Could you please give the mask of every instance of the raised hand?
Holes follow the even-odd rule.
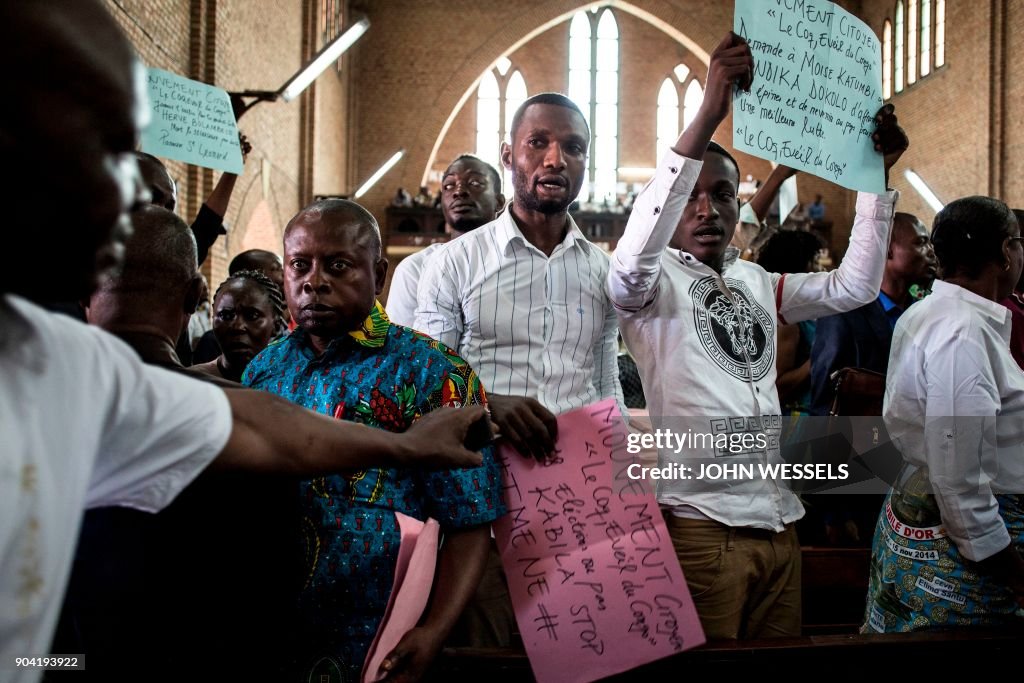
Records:
[[[681,134],[674,148],[677,153],[692,159],[701,159],[713,135],[730,110],[735,86],[748,92],[753,82],[754,62],[749,46],[744,39],[730,31],[722,40],[711,55],[703,103],[691,125]]]
[[[700,111],[713,120],[717,126],[729,113],[735,87],[748,92],[753,82],[754,64],[753,58],[747,42],[735,33],[729,32],[722,40],[713,52],[710,59],[704,99]]]
[[[248,141],[247,136],[239,132],[239,142],[243,163],[247,160],[247,156],[251,153],[252,149],[252,144]]]
[[[909,139],[905,132],[898,124],[894,105],[890,103],[883,106],[876,114],[875,118],[876,128],[871,138],[875,150],[883,155],[886,184],[888,187],[889,172],[892,167],[901,156],[909,147]]]

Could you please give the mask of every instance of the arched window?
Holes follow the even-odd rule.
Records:
[[[526,83],[520,72],[517,70],[512,72],[506,84],[504,103],[504,126],[502,132],[502,140],[510,140],[512,120],[516,111],[528,97]],[[510,195],[512,179],[510,170],[503,169],[499,159],[495,167],[503,172],[503,186]]]
[[[930,0],[921,0],[921,18],[920,41],[921,48],[920,53],[920,75],[923,78],[929,74],[931,70],[931,4]]]
[[[476,155],[500,171],[502,167],[500,160],[500,146],[502,141],[509,141],[512,119],[517,109],[528,97],[526,83],[520,71],[512,68],[511,61],[504,57],[498,60],[495,67],[489,70],[481,77],[477,95],[476,132]],[[506,191],[511,185],[511,175],[507,170],[503,175],[503,187]]]
[[[500,108],[500,91],[497,78],[493,70],[489,70],[482,77],[478,87],[476,119],[476,154],[485,161],[494,164],[499,161],[499,149],[501,140],[500,127],[501,123]]]
[[[678,136],[680,123],[679,96],[676,84],[670,76],[664,79],[657,98],[657,141],[656,158],[660,159],[667,148],[673,146]]]
[[[694,120],[703,101],[704,95],[703,90],[698,81],[694,77],[690,82],[686,89],[684,98],[683,115],[683,130],[685,130]]]
[[[695,117],[703,100],[703,90],[699,82],[686,65],[680,64],[673,69],[673,75],[668,77],[662,82],[657,101],[657,143],[656,158],[660,159],[667,147],[674,145],[679,133],[687,127]]]
[[[883,25],[882,66],[882,77],[883,99],[889,99],[892,94],[892,24],[887,18]]]
[[[917,0],[908,0],[908,14],[907,29],[908,33],[907,44],[907,84],[910,85],[916,82],[917,78],[918,33]]]
[[[594,152],[592,156],[594,169],[594,190],[593,197],[595,201],[607,201],[614,206],[617,188],[618,148],[618,87],[619,45],[617,24],[611,9],[604,9],[601,13],[597,29],[596,62],[596,88],[594,124]]]
[[[904,17],[904,8],[903,1],[899,0],[896,5],[894,26],[895,32],[894,71],[894,89],[896,93],[902,92],[904,88],[904,38],[905,34]]]
[[[569,50],[569,97],[579,105],[592,130],[593,142],[588,158],[587,181],[579,197],[581,201],[608,201],[613,204],[617,192],[618,144],[618,92],[619,40],[617,24],[612,11],[607,8],[575,13],[570,25]]]
[[[936,0],[935,23],[935,67],[943,66],[945,62],[945,53],[944,49],[945,37],[945,0]]]

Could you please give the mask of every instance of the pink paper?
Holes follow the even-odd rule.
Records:
[[[393,587],[385,613],[365,661],[361,678],[364,683],[372,683],[379,679],[377,673],[382,662],[409,630],[418,624],[430,596],[436,567],[439,537],[439,523],[431,518],[425,523],[396,511],[401,537]]]
[[[494,524],[519,627],[537,683],[568,683],[592,681],[704,644],[705,640],[693,603],[654,496],[643,481],[631,479],[626,472],[636,457],[626,452],[626,428],[614,401],[610,399],[558,416],[558,456],[549,464],[540,464],[504,446],[497,453],[503,470],[506,501],[511,513]]]

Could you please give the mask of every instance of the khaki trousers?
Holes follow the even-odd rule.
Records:
[[[669,533],[696,607],[703,628],[708,639],[747,639],[800,636],[801,628],[801,552],[794,527],[790,523],[782,532],[727,526],[716,521],[681,518],[665,513]]]

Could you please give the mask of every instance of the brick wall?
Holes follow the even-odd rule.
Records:
[[[992,91],[999,92],[1002,84],[990,62],[992,14],[994,8],[1004,3],[999,1],[971,2],[964,0],[946,0],[946,64],[891,98],[900,121],[910,137],[911,147],[901,159],[890,183],[901,192],[900,208],[918,216],[929,226],[935,214],[905,179],[902,169],[911,168],[921,175],[941,200],[947,202],[958,197],[975,194],[1002,194],[993,175],[992,160],[1000,156],[999,150],[989,150],[994,136],[990,118],[993,114]],[[860,10],[862,18],[881,36],[884,19],[893,20],[895,2],[863,0]],[[1022,20],[1019,7],[1015,12],[1018,26]],[[1011,91],[1019,99],[1022,93],[1018,86]],[[1019,189],[1010,193],[1021,199]]]
[[[225,276],[230,258],[248,248],[264,248],[280,253],[282,227],[313,194],[340,194],[348,191],[347,180],[349,150],[346,82],[348,65],[341,72],[330,67],[304,95],[292,102],[261,102],[246,113],[238,125],[254,148],[236,185],[225,219],[230,233],[215,244],[203,269],[214,288]],[[145,64],[210,82],[227,90],[276,90],[302,65],[305,22],[321,3],[308,0],[107,0],[108,9],[123,27]],[[179,214],[190,220],[221,174],[168,160],[167,164],[179,186]],[[311,138],[304,142],[302,132],[305,119],[315,121]],[[312,114],[302,118],[303,97]],[[312,49],[320,47],[317,33]],[[303,173],[308,158],[312,168]]]
[[[215,248],[211,265],[215,285],[229,256],[253,245],[280,250],[280,228],[311,194],[349,194],[397,149],[406,148],[405,158],[361,201],[380,218],[396,186],[415,190],[428,168],[441,170],[454,155],[474,148],[475,80],[498,57],[506,53],[522,71],[530,91],[565,90],[568,19],[583,3],[578,0],[534,0],[526,9],[519,3],[482,3],[471,0],[350,0],[347,16],[367,14],[372,28],[347,57],[342,72],[329,68],[306,98],[310,113],[302,117],[302,103],[262,103],[246,114],[241,126],[256,148],[237,186],[227,217],[233,233]],[[1024,59],[1024,47],[1012,39],[1024,26],[1024,4],[1003,0],[947,0],[946,65],[891,99],[913,143],[892,183],[904,195],[900,206],[930,223],[933,214],[902,176],[902,167],[917,169],[943,200],[974,193],[994,194],[1017,206],[1024,206],[1024,159],[1014,153],[1024,142],[1024,131],[1014,124],[1016,111],[1024,104],[1024,82],[1009,77]],[[315,11],[321,3],[304,0],[106,0],[147,64],[189,75],[213,68],[215,84],[228,89],[275,89],[301,64],[305,12]],[[661,29],[675,27],[707,53],[731,24],[731,3],[696,0],[634,0],[616,7],[621,39],[621,84],[620,165],[642,167],[654,166],[654,110],[657,87],[675,64],[682,60],[704,76],[701,60]],[[836,227],[832,247],[842,253],[853,210],[854,194],[818,178],[800,176],[800,201],[807,202],[822,193]],[[183,214],[193,212],[218,175],[168,163],[181,187]],[[883,19],[893,16],[893,0],[844,0],[838,3],[860,15],[880,35]],[[764,177],[768,163],[739,153],[742,172]],[[303,140],[304,120],[313,122],[312,134]],[[215,31],[208,36],[212,5]]]

